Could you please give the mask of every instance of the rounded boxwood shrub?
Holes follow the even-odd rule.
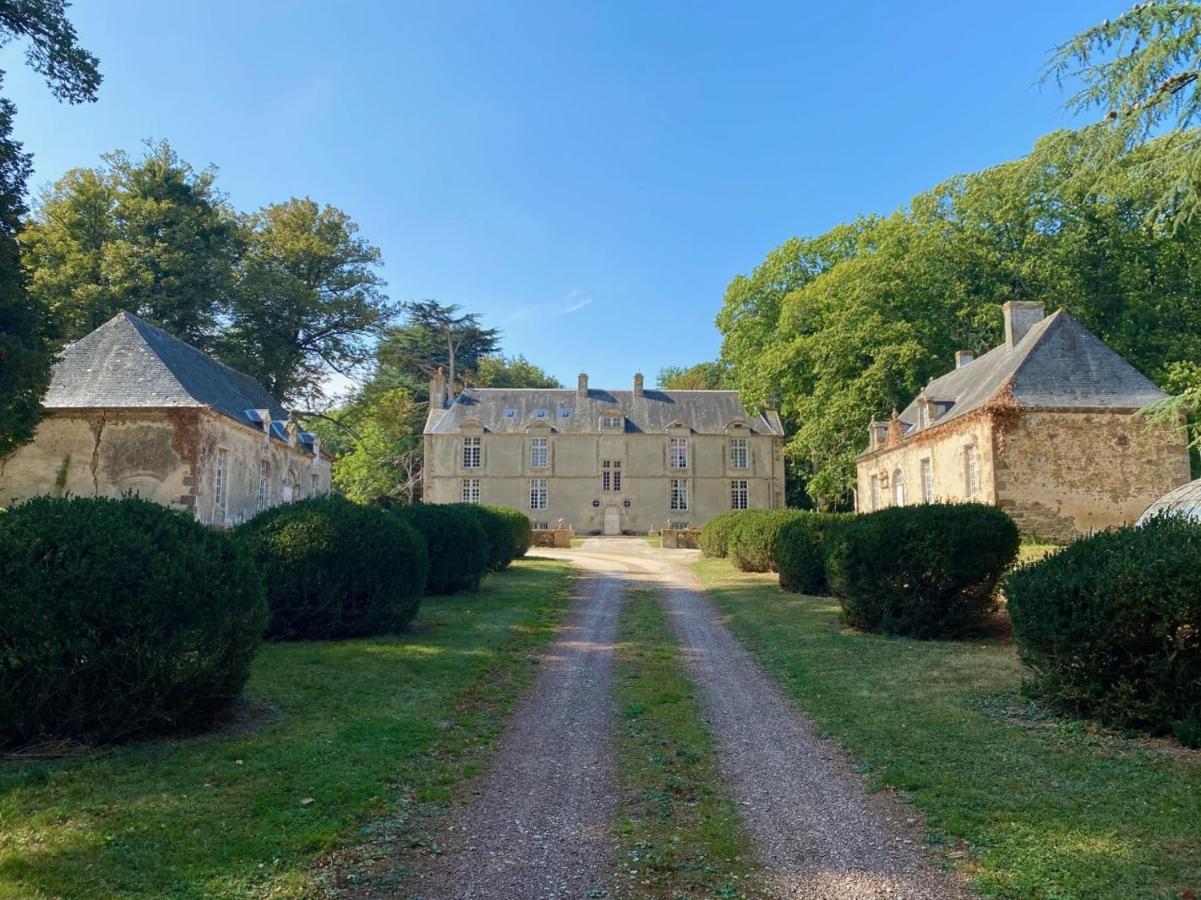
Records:
[[[206,724],[242,692],[266,621],[267,610],[262,577],[244,548],[228,534],[211,530],[187,514],[139,499],[35,498],[0,514],[0,745],[18,745],[52,739],[105,742]]]
[[[358,506],[339,496],[325,496],[274,507],[257,515],[238,529],[239,536],[248,544],[265,576],[270,613],[267,637],[279,640],[326,640],[382,634],[404,628],[416,613],[426,582],[428,567],[426,544],[420,533],[397,516],[377,508]]]
[[[728,551],[728,536],[738,518],[748,511],[738,510],[730,510],[717,515],[702,527],[698,541],[703,556],[709,558],[726,558]]]
[[[775,560],[781,588],[794,592],[823,597],[831,592],[827,576],[827,555],[826,536],[832,529],[852,518],[852,514],[808,511],[781,525],[776,535]]]
[[[425,540],[429,564],[426,592],[430,594],[449,594],[464,590],[477,590],[490,562],[488,551],[488,538],[475,516],[456,506],[432,504],[418,504],[406,507],[394,507],[391,513],[418,530]]]
[[[487,508],[499,515],[508,523],[513,543],[513,559],[524,557],[533,543],[532,525],[527,515],[520,511],[509,507],[489,506]]]
[[[1201,524],[1170,515],[1157,517],[1139,527],[1127,527],[1082,539],[1044,559],[1018,569],[1005,580],[1004,590],[1020,656],[1033,672],[1035,687],[1052,703],[1113,725],[1162,731],[1175,730],[1182,741],[1198,742],[1197,724],[1201,722]]]
[[[727,555],[735,567],[744,572],[763,572],[774,571],[776,567],[775,554],[776,539],[779,529],[799,516],[804,515],[806,511],[789,509],[746,510],[735,520],[727,538]]]
[[[485,533],[487,554],[489,559],[488,570],[495,573],[508,567],[517,553],[511,526],[507,518],[499,513],[496,508],[477,504],[457,503],[448,505],[461,510],[474,517]]]
[[[1005,513],[991,505],[969,504],[935,504],[887,509],[854,518],[837,526],[828,538],[828,573],[831,587],[841,602],[844,620],[851,626],[867,631],[926,638],[956,636],[979,626],[995,605],[996,584],[1015,559],[1020,541],[1017,527]]]

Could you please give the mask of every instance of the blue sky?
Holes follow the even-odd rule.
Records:
[[[117,147],[137,152],[143,139],[166,138],[193,165],[217,164],[220,186],[241,209],[303,195],[344,208],[384,253],[384,274],[394,299],[433,298],[462,305],[503,330],[505,352],[522,353],[570,384],[583,368],[597,386],[624,387],[638,368],[653,378],[663,366],[715,358],[721,341],[713,323],[727,282],[791,235],[818,233],[861,212],[888,211],[956,172],[973,170],[1023,154],[1040,134],[1069,124],[1057,89],[1036,86],[1041,64],[1052,46],[1124,7],[1121,3],[1032,0],[909,3],[441,2],[81,0],[69,11],[84,44],[100,58],[105,78],[98,103],[79,108],[58,104],[12,46],[1,51],[9,95],[18,103],[17,135],[36,156],[36,186]]]

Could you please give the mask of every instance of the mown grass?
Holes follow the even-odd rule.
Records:
[[[656,596],[648,590],[633,590],[623,611],[615,668],[614,693],[620,719],[617,747],[618,790],[622,801],[619,826],[623,852],[617,880],[626,887],[618,895],[677,900],[755,896],[752,850],[733,801],[723,789],[710,734],[703,723],[693,686],[682,668],[678,648]]]
[[[1181,897],[1201,891],[1201,755],[1092,729],[1084,723],[1046,715],[1021,698],[1022,669],[1012,645],[1000,642],[925,642],[869,636],[842,629],[835,601],[782,593],[771,576],[739,574],[725,560],[703,560],[696,569],[736,634],[824,731],[835,736],[868,773],[874,786],[894,788],[925,813],[932,841],[948,843],[948,857],[967,868],[981,894],[1000,897],[1089,898]]]
[[[532,674],[531,654],[549,640],[566,607],[571,574],[563,563],[522,560],[510,571],[489,577],[480,593],[425,599],[412,633],[375,640],[265,645],[255,664],[247,696],[277,709],[277,720],[248,735],[218,734],[171,741],[153,741],[106,750],[92,758],[0,764],[0,897],[231,896],[309,896],[316,890],[316,860],[361,838],[360,830],[373,821],[401,822],[411,804],[445,802],[456,784],[475,773],[467,750],[493,738],[517,690]]]

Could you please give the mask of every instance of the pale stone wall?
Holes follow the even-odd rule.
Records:
[[[607,508],[616,510],[621,531],[643,532],[675,521],[698,527],[730,507],[731,480],[747,479],[750,508],[771,508],[784,506],[782,439],[768,435],[747,435],[749,468],[738,470],[730,468],[727,436],[678,433],[689,440],[689,467],[683,471],[669,468],[668,434],[559,434],[536,428],[525,434],[497,434],[468,430],[463,433],[482,437],[482,466],[475,470],[462,467],[462,434],[434,434],[425,436],[424,500],[435,504],[461,501],[463,478],[480,478],[482,503],[509,507],[523,511],[534,521],[553,525],[561,519],[580,533],[603,532]],[[622,461],[622,492],[602,492],[602,460]],[[549,437],[549,464],[544,470],[530,467],[530,442],[535,435]],[[686,478],[689,486],[689,510],[669,510],[671,478]],[[549,490],[548,509],[530,510],[530,480],[546,477]]]
[[[1027,411],[1009,423],[997,433],[998,456],[995,475],[999,505],[1013,517],[1024,533],[1060,542],[1088,533],[1133,522],[1154,499],[1190,480],[1190,466],[1184,430],[1169,426],[1150,426],[1146,418],[1126,412],[1071,412]]]
[[[933,474],[933,502],[961,502],[970,499],[967,482],[967,447],[975,446],[979,461],[977,502],[995,503],[993,427],[989,417],[969,416],[943,426],[934,426],[893,446],[860,458],[857,465],[856,508],[858,512],[872,512],[872,476],[878,477],[880,486],[880,508],[896,505],[895,478],[898,469],[902,473],[905,485],[904,500],[906,506],[922,502],[922,460],[929,460]]]
[[[232,526],[253,514],[257,507],[259,459],[267,459],[269,467],[269,506],[285,501],[287,474],[295,471],[302,486],[301,496],[330,490],[330,462],[323,457],[316,460],[300,447],[267,440],[261,432],[204,410],[108,410],[48,411],[32,441],[0,460],[0,505],[8,505],[30,497],[49,494],[119,497],[129,492],[166,506],[191,510],[202,523]],[[228,450],[225,516],[214,519],[213,481],[217,449]]]
[[[965,449],[974,443],[979,453],[979,501],[998,505],[1013,517],[1024,534],[1059,542],[1113,526],[1133,522],[1152,500],[1191,478],[1185,437],[1181,428],[1149,427],[1147,420],[1131,411],[1048,411],[1007,408],[997,413],[986,410],[940,426],[933,426],[888,447],[860,457],[857,464],[857,512],[872,511],[871,477],[877,476],[881,483],[879,508],[895,505],[895,474],[898,469],[904,474],[906,506],[922,502],[921,462],[928,459],[933,467],[935,501],[956,502],[968,500]]]

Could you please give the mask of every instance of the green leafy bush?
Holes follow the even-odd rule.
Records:
[[[426,543],[429,566],[426,590],[428,594],[449,594],[464,590],[477,590],[490,562],[487,536],[475,515],[455,506],[432,504],[419,504],[412,506],[392,508],[392,513],[421,533]]]
[[[699,538],[699,545],[703,556],[709,558],[726,558],[728,551],[728,540],[729,534],[735,523],[746,511],[740,510],[730,510],[717,515],[702,527]]]
[[[827,558],[826,536],[829,531],[852,518],[852,514],[806,511],[790,521],[785,522],[777,531],[775,547],[775,561],[781,588],[794,592],[823,597],[831,592],[827,576]]]
[[[1184,740],[1201,740],[1201,549],[1201,525],[1178,517],[1160,516],[1142,526],[1117,529],[1080,540],[1041,561],[1021,567],[1006,579],[1004,589],[1020,657],[1033,670],[1035,686],[1050,702],[1114,725],[1175,732]]]
[[[142,500],[37,498],[0,514],[0,746],[54,739],[106,742],[204,724],[241,693],[265,624],[267,612],[263,580],[248,554],[232,536],[204,527],[188,515]]]
[[[979,626],[995,605],[996,584],[1016,558],[1020,540],[1017,527],[1005,513],[991,505],[969,504],[936,504],[887,509],[854,518],[837,526],[828,537],[828,571],[831,588],[840,600],[845,622],[861,630],[925,638],[956,636]]]
[[[240,537],[247,542],[266,578],[270,615],[267,637],[282,640],[328,640],[388,633],[404,628],[416,613],[426,582],[428,567],[427,549],[421,534],[397,516],[376,508],[358,506],[338,496],[325,496],[274,507],[252,518],[237,531]]]
[[[466,511],[470,515],[474,517],[485,533],[487,554],[489,559],[488,570],[497,573],[508,567],[516,555],[516,546],[514,541],[512,527],[506,516],[500,514],[495,507],[464,503],[455,503],[448,506]]]
[[[727,549],[728,557],[737,569],[747,572],[763,572],[774,571],[776,567],[775,550],[777,533],[782,526],[806,513],[800,510],[786,509],[770,510],[745,510],[735,521],[727,536]]]
[[[490,506],[486,507],[502,517],[508,523],[511,534],[513,546],[513,559],[524,557],[533,543],[532,525],[528,516],[519,510],[507,507]]]

